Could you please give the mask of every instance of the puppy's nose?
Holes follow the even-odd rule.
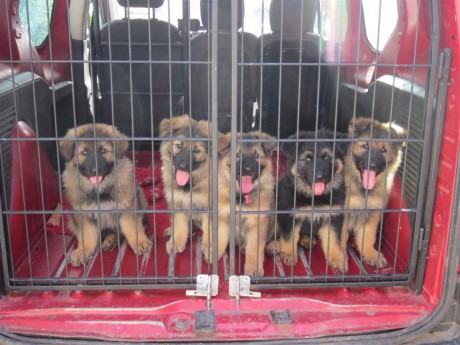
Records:
[[[315,178],[318,180],[323,179],[323,174],[322,172],[318,172],[315,174]]]
[[[91,169],[91,173],[95,175],[97,174],[97,170],[96,167],[92,167]]]
[[[374,163],[370,163],[369,166],[370,169],[372,170],[376,169],[376,164]]]
[[[180,163],[178,166],[179,169],[186,170],[187,166],[185,163]]]
[[[248,166],[244,167],[243,166],[243,171],[248,172],[252,172],[252,168]]]

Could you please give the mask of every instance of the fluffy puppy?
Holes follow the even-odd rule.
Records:
[[[69,130],[59,145],[61,154],[66,159],[66,165],[62,177],[66,196],[73,210],[86,212],[69,214],[69,228],[78,241],[78,247],[71,253],[70,260],[71,264],[75,266],[86,263],[93,254],[99,242],[99,235],[103,237],[102,250],[112,250],[117,242],[118,228],[126,238],[129,245],[136,254],[140,255],[150,250],[152,244],[145,234],[145,227],[147,223],[145,214],[126,212],[117,213],[117,211],[131,211],[148,209],[148,204],[145,196],[140,188],[134,181],[134,169],[131,160],[125,156],[129,144],[125,136],[114,127],[104,124],[87,124]]]

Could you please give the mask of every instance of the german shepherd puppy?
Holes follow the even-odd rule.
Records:
[[[148,221],[144,214],[128,213],[117,213],[112,211],[125,211],[144,210],[148,209],[147,199],[138,185],[134,183],[134,169],[131,160],[124,155],[130,145],[123,135],[116,128],[103,124],[87,124],[69,130],[59,145],[61,154],[66,159],[66,166],[62,176],[65,193],[70,204],[74,210],[94,211],[94,213],[74,213],[69,215],[69,228],[78,241],[78,247],[71,253],[70,260],[71,264],[75,266],[86,263],[93,254],[99,241],[99,233],[103,237],[102,250],[112,250],[117,242],[118,227],[130,246],[137,255],[150,251],[152,244],[145,234],[144,224]],[[75,140],[77,137],[84,140]]]
[[[212,218],[209,212],[212,204],[211,191],[212,181],[210,152],[211,148],[209,125],[208,121],[198,121],[191,119],[187,114],[169,119],[164,119],[160,124],[160,136],[164,138],[169,137],[173,140],[164,140],[160,147],[163,168],[162,173],[168,208],[175,211],[171,216],[171,226],[165,230],[165,234],[171,237],[166,246],[167,253],[182,253],[185,249],[189,235],[191,221],[203,230],[202,248],[206,262],[212,262]],[[225,249],[218,246],[219,258],[224,254]],[[181,210],[204,211],[202,212],[178,212]]]
[[[237,144],[236,171],[236,199],[237,211],[268,211],[273,210],[274,197],[273,196],[272,151],[275,146],[274,138],[262,132],[251,132],[237,135],[240,139],[263,140],[263,142],[241,142]],[[236,237],[241,249],[245,254],[244,274],[252,276],[256,275],[263,276],[264,249],[266,245],[269,230],[273,224],[273,216],[268,214],[255,214],[241,213],[236,219]],[[225,225],[230,223],[230,203],[231,169],[231,155],[229,149],[222,154],[219,166],[219,190],[220,200],[219,204],[223,211],[220,215]],[[230,142],[230,134],[227,134],[227,141]],[[218,235],[221,236],[221,228]],[[228,245],[229,237],[226,238]]]
[[[347,256],[340,246],[343,217],[343,208],[345,193],[343,182],[343,159],[346,152],[347,143],[337,142],[333,144],[334,132],[322,129],[316,133],[302,131],[298,133],[299,142],[285,142],[280,146],[288,158],[286,174],[278,182],[277,211],[301,211],[297,213],[280,213],[277,217],[279,228],[279,237],[267,245],[268,253],[280,253],[280,257],[286,265],[294,265],[298,259],[297,246],[300,238],[300,244],[308,248],[311,241],[316,242],[316,237],[320,238],[322,249],[329,265],[344,272],[348,270]],[[343,138],[343,134],[337,133],[335,138]],[[329,140],[315,142],[316,138]],[[289,139],[296,139],[298,135],[292,135]]]
[[[387,139],[398,139],[403,140],[406,136],[406,130],[393,123],[384,123],[368,118],[356,118],[349,124],[349,138],[360,140],[350,144],[345,160],[345,181],[346,195],[345,210],[352,210],[345,216],[342,235],[342,248],[346,249],[347,235],[350,229],[354,235],[356,244],[364,262],[368,264],[382,268],[388,265],[385,257],[374,248],[377,236],[378,228],[382,213],[378,211],[385,209],[393,184],[393,180],[402,160],[404,142],[388,142]],[[354,211],[364,209],[376,211],[369,213],[362,213]]]

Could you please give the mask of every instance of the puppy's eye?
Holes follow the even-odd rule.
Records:
[[[237,152],[236,155],[237,158],[240,158],[241,157],[241,153]]]
[[[88,152],[85,150],[83,151],[81,151],[80,154],[84,156],[87,156]]]
[[[367,144],[363,144],[362,147],[364,150],[368,150],[369,149],[369,145],[366,143]]]
[[[99,152],[102,154],[104,154],[108,151],[104,148],[100,148]]]
[[[201,151],[197,148],[199,147],[194,147],[192,152],[194,153],[198,153]]]
[[[259,154],[257,153],[255,153],[254,156],[254,158],[258,159],[259,158]]]
[[[181,148],[182,150],[183,145],[181,144],[176,144],[176,146],[175,144],[176,148],[180,150]]]
[[[327,155],[323,156],[323,159],[326,160],[330,160],[333,158],[331,156]]]
[[[382,153],[386,153],[387,151],[388,150],[384,147],[382,147],[381,150]]]
[[[313,157],[309,155],[305,156],[304,156],[303,160],[304,160],[308,162],[310,162],[311,161]]]

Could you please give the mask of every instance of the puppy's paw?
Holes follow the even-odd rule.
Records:
[[[133,251],[138,255],[142,255],[150,251],[152,247],[152,243],[145,235],[144,238],[139,238],[137,246],[137,248],[133,248]]]
[[[251,276],[264,276],[264,272],[263,265],[259,265],[259,267],[253,263],[245,263],[244,271],[244,275]]]
[[[213,260],[213,252],[212,247],[208,247],[207,245],[202,244],[202,251],[204,259],[206,263],[212,264]]]
[[[164,230],[164,236],[169,237],[171,237],[173,232],[172,226],[168,227],[168,228]]]
[[[305,247],[303,248],[310,249],[310,243],[312,247],[316,245],[317,244],[317,240],[316,237],[313,237],[313,239],[310,239],[310,236],[306,235],[304,235],[299,241],[300,246]]]
[[[273,240],[266,245],[265,249],[267,253],[267,254],[274,255],[279,254],[280,252],[280,244],[278,240],[277,241]]]
[[[363,257],[363,261],[369,265],[381,268],[385,268],[387,265],[387,261],[381,252],[380,254],[376,251],[373,252],[364,256]]]
[[[298,255],[295,253],[280,252],[280,257],[284,264],[288,266],[291,266],[296,264],[298,260]]]
[[[168,254],[175,253],[183,253],[186,247],[186,242],[182,242],[178,240],[174,240],[174,244],[172,237],[166,244],[166,250]]]
[[[84,265],[90,259],[92,255],[90,254],[83,255],[83,250],[82,250],[78,248],[74,250],[73,250],[70,256],[70,262],[72,266],[77,266]]]
[[[341,257],[342,258],[335,257],[337,258],[331,258],[329,261],[328,259],[328,264],[332,267],[344,273],[348,272],[348,257],[346,256],[345,258]]]
[[[105,251],[111,251],[116,247],[117,243],[117,238],[116,234],[110,234],[106,236],[102,244],[102,249]]]

